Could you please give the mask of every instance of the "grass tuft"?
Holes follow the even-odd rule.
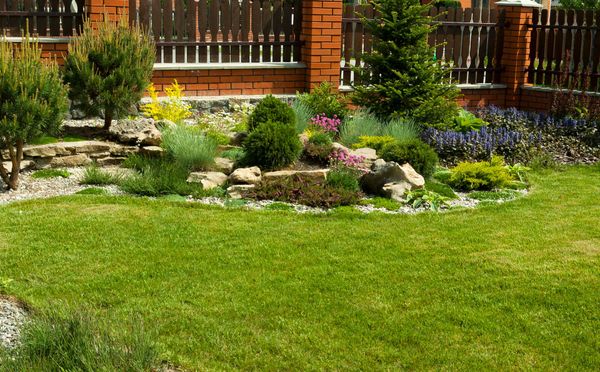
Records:
[[[116,336],[108,330],[108,325],[92,317],[89,312],[71,311],[61,307],[56,309],[42,314],[35,314],[32,320],[25,324],[21,338],[21,344],[12,351],[3,351],[4,357],[0,353],[1,369],[8,371],[152,371],[160,365],[157,352],[151,339],[140,324],[129,327],[123,336]]]
[[[44,170],[39,170],[32,173],[31,177],[35,179],[45,179],[62,177],[63,178],[67,178],[71,175],[70,174],[67,170],[63,169],[42,169]]]

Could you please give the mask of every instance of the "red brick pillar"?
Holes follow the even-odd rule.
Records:
[[[531,29],[526,26],[531,23],[533,11],[542,6],[531,0],[508,0],[495,3],[498,9],[505,9],[505,15],[506,27],[504,31],[503,51],[501,63],[503,70],[501,74],[501,82],[507,86],[506,93],[506,107],[520,107],[521,86],[527,84],[527,73],[526,69],[529,67],[530,59]]]
[[[122,16],[128,17],[129,0],[85,0],[86,9],[89,20],[93,23],[101,22],[104,20],[104,16],[107,15],[109,19],[114,21],[119,19]]]
[[[310,89],[324,81],[330,82],[336,89],[339,85],[340,81],[341,44],[342,38],[342,13],[343,5],[341,0],[302,0],[302,28],[301,39],[304,43],[302,50],[302,61],[307,65],[306,76],[306,88]]]

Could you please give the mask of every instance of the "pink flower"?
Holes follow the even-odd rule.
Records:
[[[368,172],[363,163],[366,157],[350,154],[346,149],[334,149],[330,155],[330,162],[332,167],[337,167],[341,166],[355,169],[363,173]]]
[[[311,119],[312,124],[323,129],[327,132],[332,132],[337,133],[341,124],[341,120],[335,114],[332,118],[328,118],[325,114],[321,114]]]

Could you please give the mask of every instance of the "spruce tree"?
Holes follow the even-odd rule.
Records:
[[[421,4],[419,0],[371,0],[378,16],[374,19],[361,18],[365,27],[373,36],[373,53],[363,55],[364,66],[357,66],[356,71],[360,83],[354,86],[355,92],[352,97],[354,103],[367,108],[383,119],[394,117],[412,118],[423,125],[432,126],[442,126],[457,114],[458,106],[455,101],[459,93],[458,89],[449,83],[449,73],[434,57],[435,48],[428,44],[428,35],[433,29],[432,19],[427,14],[431,5]]]

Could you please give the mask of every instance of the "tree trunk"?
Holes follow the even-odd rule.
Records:
[[[6,185],[8,189],[17,190],[19,183],[19,177],[21,161],[23,153],[24,140],[17,140],[16,144],[16,148],[11,144],[8,145],[8,149],[9,155],[11,162],[12,168],[10,174],[4,167],[0,162],[0,175],[3,181]]]
[[[104,126],[104,130],[107,131],[109,130],[112,122],[113,113],[109,110],[105,110]]]

